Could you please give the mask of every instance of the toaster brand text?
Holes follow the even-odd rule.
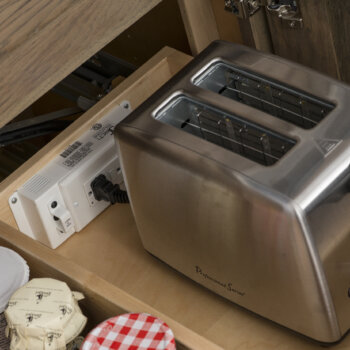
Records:
[[[201,275],[204,279],[207,279],[219,285],[229,291],[237,294],[241,296],[245,296],[245,292],[240,291],[234,288],[231,282],[227,283],[222,282],[216,279],[204,272],[203,271],[199,266],[195,266],[195,270],[197,274]]]

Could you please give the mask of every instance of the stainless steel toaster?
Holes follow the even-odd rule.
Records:
[[[218,41],[213,43],[118,126],[116,133],[124,173],[134,215],[142,242],[146,250],[195,281],[226,298],[262,316],[318,341],[328,343],[338,341],[350,327],[350,88],[342,83],[304,67],[275,56],[255,51],[246,47]]]

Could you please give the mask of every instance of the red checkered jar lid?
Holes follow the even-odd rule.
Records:
[[[144,313],[131,313],[108,319],[99,325],[90,332],[82,345],[81,350],[107,350],[111,349],[128,350],[175,350],[175,341],[173,333],[166,323],[155,317]]]

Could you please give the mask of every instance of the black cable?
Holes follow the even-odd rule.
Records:
[[[63,130],[73,122],[70,120],[57,120],[55,121],[51,121],[47,122],[37,125],[29,126],[16,130],[8,131],[10,132],[0,133],[0,148],[4,146],[21,142],[21,141],[31,139],[40,136],[46,135],[52,133],[58,132]]]
[[[113,184],[102,174],[100,174],[92,181],[91,186],[92,191],[96,200],[99,201],[103,200],[112,203],[110,204],[121,203],[129,203],[129,200],[127,192],[120,189],[119,185]]]

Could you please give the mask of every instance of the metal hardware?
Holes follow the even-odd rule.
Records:
[[[277,16],[281,20],[282,24],[286,25],[293,29],[301,29],[303,26],[303,20],[300,13],[299,9],[295,0],[279,0],[273,1],[267,6],[267,10],[272,14]]]
[[[278,16],[281,20],[283,24],[287,25],[291,28],[296,29],[301,29],[303,26],[303,22],[296,0],[225,0],[225,10],[234,13],[238,17],[242,19],[246,19],[253,15],[262,7],[267,7],[267,10],[272,14]]]
[[[242,19],[245,19],[250,17],[251,16],[259,10],[261,6],[265,6],[267,4],[267,0],[225,0],[225,10],[226,10],[233,13],[238,17]]]
[[[95,104],[112,89],[112,82],[116,77],[121,76],[126,77],[135,71],[136,67],[105,52],[99,52],[87,61],[59,83],[51,90],[65,98],[74,102],[80,107],[85,110],[87,110]]]

